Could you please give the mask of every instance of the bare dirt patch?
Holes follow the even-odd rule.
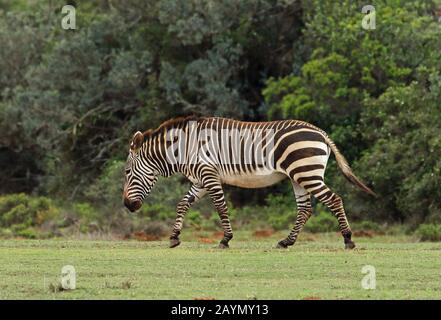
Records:
[[[362,237],[371,238],[375,236],[377,234],[373,231],[369,230],[356,230],[358,231],[354,231],[353,234],[356,237]]]
[[[257,230],[253,232],[253,236],[259,238],[266,238],[270,237],[274,234],[274,230],[272,229],[264,229],[260,230]]]
[[[135,232],[130,236],[133,238],[139,241],[156,241],[160,240],[160,236],[156,235],[148,234],[143,231],[138,231],[140,232]]]
[[[221,231],[215,231],[217,232],[213,232],[212,236],[216,238],[222,238],[224,235],[225,234]]]
[[[217,242],[217,240],[211,238],[201,237],[197,240],[201,243],[205,243],[209,244]]]

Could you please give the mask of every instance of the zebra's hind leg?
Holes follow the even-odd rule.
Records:
[[[183,224],[184,217],[191,205],[197,201],[206,194],[207,190],[203,188],[193,184],[189,191],[182,199],[177,205],[176,214],[176,219],[174,224],[172,233],[170,237],[170,248],[173,248],[179,245],[180,243],[179,237]]]
[[[229,248],[229,241],[233,238],[233,234],[231,224],[228,215],[227,206],[223,195],[223,193],[221,197],[217,196],[212,196],[212,200],[218,212],[224,232],[224,236],[222,240],[220,242],[218,247],[222,249]]]
[[[303,187],[321,202],[327,206],[336,217],[338,221],[340,230],[342,235],[344,239],[345,249],[351,249],[355,248],[355,243],[351,240],[352,232],[348,222],[341,197],[333,192],[322,182],[321,183],[305,184],[304,183]]]
[[[286,248],[294,244],[299,234],[306,222],[312,214],[311,197],[309,193],[302,187],[294,181],[292,181],[294,191],[297,205],[297,212],[298,210],[296,221],[294,226],[288,237],[282,240],[277,244],[277,248]]]

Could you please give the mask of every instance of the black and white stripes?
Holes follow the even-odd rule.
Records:
[[[324,182],[324,174],[331,151],[335,154],[337,162],[346,178],[366,192],[373,194],[352,172],[348,164],[337,148],[324,131],[308,123],[293,120],[266,122],[244,122],[222,118],[208,118],[188,117],[175,119],[165,122],[157,129],[135,134],[132,140],[126,167],[126,181],[124,189],[124,203],[132,211],[139,209],[145,197],[149,194],[159,175],[169,176],[175,173],[180,173],[187,177],[193,184],[189,191],[178,204],[176,219],[170,239],[172,248],[180,244],[179,235],[182,228],[184,216],[192,204],[208,193],[218,212],[224,231],[224,236],[219,247],[226,248],[233,235],[222,185],[227,184],[248,188],[259,188],[271,185],[287,178],[291,180],[297,204],[298,214],[294,227],[287,238],[278,243],[279,248],[294,244],[300,231],[312,213],[311,195],[326,205],[337,218],[346,248],[352,248],[356,245],[351,241],[351,230],[348,223],[341,198],[330,190]]]

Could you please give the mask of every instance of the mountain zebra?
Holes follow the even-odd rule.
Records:
[[[170,247],[177,247],[180,243],[179,236],[182,228],[184,216],[191,205],[208,193],[221,219],[224,235],[218,247],[226,248],[233,235],[222,185],[227,184],[247,188],[259,188],[272,185],[286,178],[290,179],[296,199],[298,212],[294,227],[287,237],[278,243],[278,248],[285,248],[294,244],[300,231],[312,213],[311,195],[328,207],[336,217],[347,249],[353,249],[355,245],[351,238],[352,233],[348,223],[341,198],[330,190],[324,182],[324,172],[332,149],[339,167],[347,179],[367,193],[374,195],[373,191],[363,184],[352,172],[344,157],[324,131],[306,122],[294,120],[263,122],[246,122],[223,118],[191,116],[173,119],[165,122],[156,129],[135,133],[130,144],[130,150],[125,169],[126,177],[123,196],[125,206],[132,212],[140,209],[143,199],[148,195],[160,175],[166,177],[179,172],[192,182],[191,188],[178,204],[176,218],[170,238]]]

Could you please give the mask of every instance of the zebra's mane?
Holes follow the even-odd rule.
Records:
[[[183,127],[187,122],[204,120],[206,118],[194,115],[189,115],[191,116],[182,116],[169,119],[160,124],[158,128],[154,129],[150,129],[146,131],[143,133],[145,141],[148,138],[156,136],[156,135],[165,131],[169,129],[174,128]]]

